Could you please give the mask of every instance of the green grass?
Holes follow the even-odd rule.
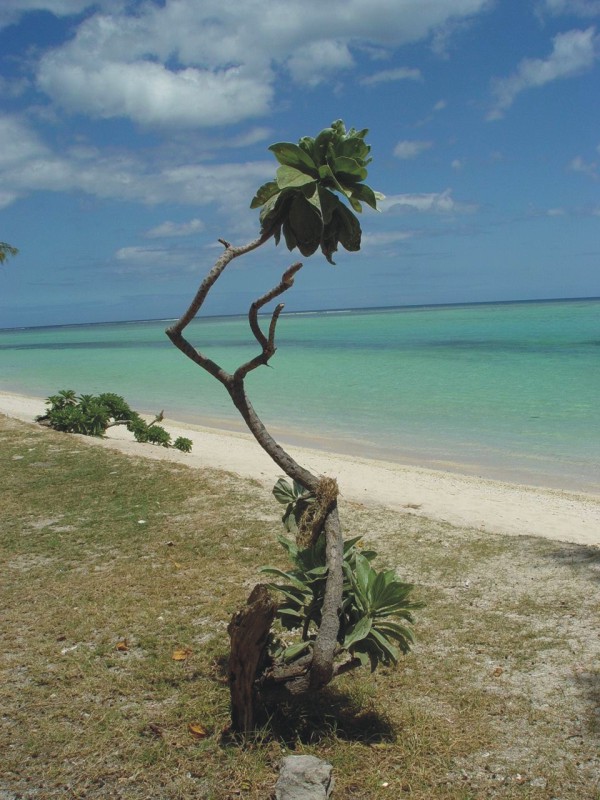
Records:
[[[396,669],[346,675],[318,697],[278,707],[256,739],[241,746],[228,743],[227,622],[248,596],[263,563],[278,563],[279,506],[261,485],[229,474],[125,456],[76,437],[0,418],[1,537],[0,714],[0,797],[49,798],[213,799],[270,797],[283,753],[314,753],[335,765],[336,800],[400,797],[434,800],[509,798],[578,800],[598,797],[598,717],[598,550],[531,539],[501,537],[347,503],[340,508],[350,536],[359,534],[379,551],[381,564],[396,566],[401,577],[418,583],[417,594],[428,606],[417,615],[417,647]],[[207,738],[195,739],[187,729],[194,722],[207,728]],[[177,647],[192,651],[184,662],[171,658]]]

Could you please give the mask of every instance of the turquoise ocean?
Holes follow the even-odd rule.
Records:
[[[375,309],[282,314],[277,328],[277,351],[269,367],[261,367],[247,378],[248,395],[269,428],[290,443],[521,483],[600,493],[600,299],[574,300]],[[73,388],[77,393],[118,392],[140,411],[155,412],[164,409],[167,417],[191,423],[235,430],[243,430],[224,388],[176,350],[163,333],[169,321],[163,320],[0,330],[0,390],[46,397],[61,388]],[[196,320],[186,331],[193,344],[230,371],[258,351],[245,317],[215,317]]]

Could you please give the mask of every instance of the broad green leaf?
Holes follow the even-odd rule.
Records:
[[[348,138],[339,144],[337,151],[341,157],[346,157],[354,159],[364,165],[364,163],[367,159],[371,148],[365,143],[361,137],[357,136],[353,136]]]
[[[397,663],[400,656],[400,652],[384,635],[380,633],[373,627],[369,636],[374,638],[379,646],[386,654],[390,658],[386,659]]]
[[[339,198],[329,190],[319,187],[318,195],[319,194],[322,218],[325,226],[330,223],[334,212],[340,203]]]
[[[283,478],[278,479],[278,480],[273,488],[272,492],[279,503],[286,504],[294,501],[295,495],[292,485]]]
[[[346,250],[351,251],[359,251],[361,242],[361,229],[360,224],[355,216],[346,208],[341,204],[338,210],[338,214],[340,218],[339,240]]]
[[[293,574],[285,572],[279,568],[266,566],[260,569],[260,572],[266,574],[282,578],[287,581],[295,587],[306,592],[306,588],[302,582],[296,578]]]
[[[312,645],[312,641],[305,641],[290,646],[286,648],[283,652],[282,656],[284,660],[288,662],[291,661],[297,657],[302,653],[308,650]]]
[[[314,184],[316,187],[316,178],[290,166],[282,165],[277,169],[276,176],[276,183],[279,189],[304,187],[307,184]]]
[[[302,148],[292,143],[281,142],[271,145],[268,149],[272,151],[279,162],[283,165],[296,168],[317,178],[317,171],[315,162],[311,156]]]
[[[348,194],[348,200],[350,203],[354,211],[358,213],[362,213],[362,208],[361,203],[352,195],[354,194],[350,194],[349,196]]]
[[[314,160],[313,156],[314,150],[314,137],[303,137],[299,140],[298,144],[301,149],[304,150],[311,159]]]
[[[348,180],[352,183],[365,180],[368,174],[367,170],[357,162],[354,158],[350,158],[345,156],[340,156],[335,158],[332,166],[337,178],[342,184]]]
[[[287,606],[277,608],[278,614],[282,616],[293,617],[297,618],[301,622],[304,618],[304,614],[296,608]],[[300,627],[300,623],[298,623],[298,627]]]
[[[355,573],[357,586],[361,594],[365,599],[369,600],[369,579],[372,569],[368,561],[358,554],[356,558],[356,564]]]
[[[287,531],[294,534],[298,532],[298,527],[295,516],[294,511],[294,504],[290,503],[287,507],[282,517],[282,521]]]
[[[268,200],[279,192],[279,188],[276,181],[271,181],[264,184],[258,189],[256,194],[251,203],[250,208],[256,208],[265,204]]]
[[[343,646],[348,649],[356,642],[360,641],[366,638],[371,630],[372,624],[371,618],[367,616],[363,616],[348,630],[344,638]]]
[[[321,217],[313,205],[301,195],[297,195],[293,200],[290,207],[288,219],[290,228],[293,232],[298,248],[303,255],[308,257],[314,253],[319,246],[323,225]],[[288,242],[288,249],[293,249]]]
[[[292,540],[286,538],[286,537],[280,535],[277,537],[279,542],[286,551],[291,560],[294,562],[298,553],[298,549],[296,543]]]
[[[377,211],[377,197],[375,192],[367,185],[361,183],[352,188],[352,197],[364,202]]]

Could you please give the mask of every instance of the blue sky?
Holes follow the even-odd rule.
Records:
[[[373,158],[367,183],[386,195],[380,214],[367,209],[362,216],[363,246],[359,254],[340,251],[332,268],[319,253],[309,259],[286,298],[286,310],[592,296],[600,296],[600,0],[226,0],[97,0],[3,0],[0,9],[0,238],[21,250],[0,269],[0,327],[173,317],[182,312],[202,277],[220,252],[219,236],[241,245],[258,232],[258,212],[248,209],[256,187],[273,176],[277,165],[267,145],[313,135],[339,117],[355,128],[369,127]],[[206,314],[245,313],[248,303],[276,283],[282,270],[299,256],[271,242],[252,255],[233,263],[207,304]]]

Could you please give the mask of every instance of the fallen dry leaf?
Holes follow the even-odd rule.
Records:
[[[501,675],[504,671],[502,667],[499,666],[494,669],[493,673],[492,673],[494,677],[497,677]]]
[[[192,654],[192,650],[189,648],[178,648],[173,651],[171,658],[175,661],[184,661],[188,659]]]
[[[129,644],[127,639],[123,639],[116,644],[116,650],[122,652],[126,652],[129,648]]]
[[[201,724],[197,723],[188,723],[188,731],[194,738],[201,739],[208,737],[208,732]]]

